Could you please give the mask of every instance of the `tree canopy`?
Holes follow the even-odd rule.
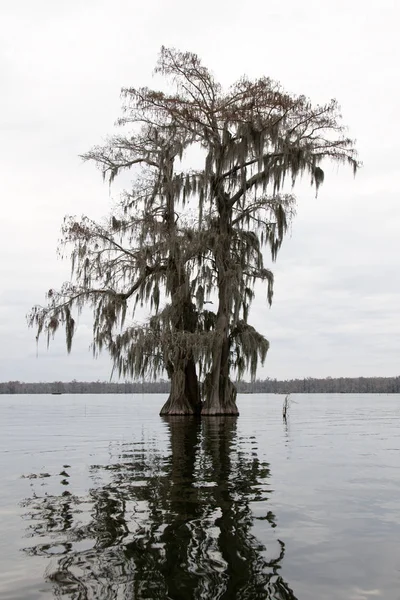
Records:
[[[254,379],[259,361],[264,362],[269,343],[248,321],[256,281],[265,281],[268,303],[273,301],[273,273],[266,265],[266,248],[274,262],[295,209],[294,186],[300,176],[308,175],[317,192],[324,179],[323,161],[347,164],[356,172],[358,164],[353,142],[347,135],[336,100],[316,106],[306,97],[286,93],[278,83],[266,77],[252,81],[244,77],[225,91],[195,54],[162,47],[156,70],[166,81],[165,91],[142,88],[124,88],[122,114],[118,122],[122,132],[82,156],[86,160],[96,164],[110,184],[122,171],[130,170],[133,182],[103,224],[87,218],[66,217],[61,244],[71,247],[72,277],[59,291],[49,289],[46,306],[33,307],[28,322],[50,338],[61,325],[65,329],[67,347],[70,352],[77,314],[87,305],[93,310],[93,353],[107,349],[119,374],[136,378],[168,374],[172,389],[162,414],[237,414],[236,389],[231,379],[232,371],[240,378],[248,370]],[[146,304],[152,313],[145,323],[134,323],[136,306]]]

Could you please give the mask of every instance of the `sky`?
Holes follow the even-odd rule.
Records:
[[[0,7],[0,166],[0,381],[108,380],[112,369],[107,355],[95,360],[90,352],[91,316],[85,313],[80,319],[71,354],[67,354],[62,331],[47,350],[45,343],[36,346],[35,332],[27,328],[25,316],[33,305],[43,303],[45,292],[69,279],[69,262],[58,259],[56,249],[64,214],[83,215],[100,218],[111,210],[112,194],[93,165],[82,162],[78,156],[106,139],[120,113],[120,87],[155,85],[152,73],[161,45],[195,52],[226,87],[242,76],[256,77],[266,75],[280,82],[288,92],[309,96],[314,103],[337,99],[363,165],[356,178],[345,168],[328,169],[318,199],[306,180],[294,189],[298,199],[297,215],[274,266],[275,290],[272,308],[267,307],[265,291],[259,287],[249,320],[270,340],[270,351],[258,377],[287,378],[342,376],[391,376],[400,375],[400,213],[399,190],[400,122],[400,55],[398,33],[400,6],[396,0],[311,0],[307,2],[267,0],[204,0],[200,3],[180,0],[139,2],[134,0],[71,0],[62,3],[51,0],[2,0]]]

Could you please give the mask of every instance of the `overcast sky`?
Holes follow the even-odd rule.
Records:
[[[85,214],[97,218],[108,212],[112,198],[93,165],[82,163],[78,155],[106,138],[120,112],[120,87],[152,85],[152,72],[161,45],[197,52],[223,84],[228,85],[245,73],[251,77],[267,75],[280,81],[289,92],[305,94],[317,103],[336,97],[364,165],[355,179],[346,169],[328,171],[318,199],[306,181],[298,189],[298,213],[275,266],[275,293],[273,307],[269,309],[262,291],[253,305],[251,320],[270,341],[270,353],[259,377],[391,376],[400,374],[400,221],[399,183],[400,137],[399,117],[400,95],[398,27],[400,8],[397,0],[310,0],[306,2],[269,0],[206,0],[196,3],[180,0],[140,2],[136,0],[2,0],[0,7],[0,129],[1,133],[0,308],[0,380],[28,381],[109,379],[110,364],[106,356],[95,362],[89,351],[91,328],[88,318],[81,319],[71,355],[67,356],[62,332],[47,352],[45,344],[37,351],[33,331],[27,329],[25,315],[33,304],[43,302],[46,289],[59,286],[69,275],[69,263],[58,260],[55,251],[64,214]]]

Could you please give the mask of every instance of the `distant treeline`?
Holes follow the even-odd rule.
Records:
[[[242,393],[386,393],[400,393],[400,376],[392,377],[329,378],[322,379],[308,378],[287,380],[281,381],[274,379],[257,380],[253,382],[242,381],[237,383],[238,391]],[[109,394],[138,393],[169,393],[169,382],[164,380],[149,382],[127,382],[123,383],[103,382],[80,382],[75,380],[70,382],[63,382],[59,381],[47,382],[26,383],[17,381],[0,382],[0,394],[57,394],[61,393],[72,394]]]

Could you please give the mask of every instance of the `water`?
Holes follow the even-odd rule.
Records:
[[[0,396],[0,596],[1,600],[82,599],[215,599],[370,600],[374,598],[400,600],[400,395],[296,395],[290,408],[287,426],[282,421],[282,395],[251,395],[239,397],[240,418],[209,418],[199,422],[187,418],[163,419],[157,415],[165,397],[154,395],[59,396]]]

